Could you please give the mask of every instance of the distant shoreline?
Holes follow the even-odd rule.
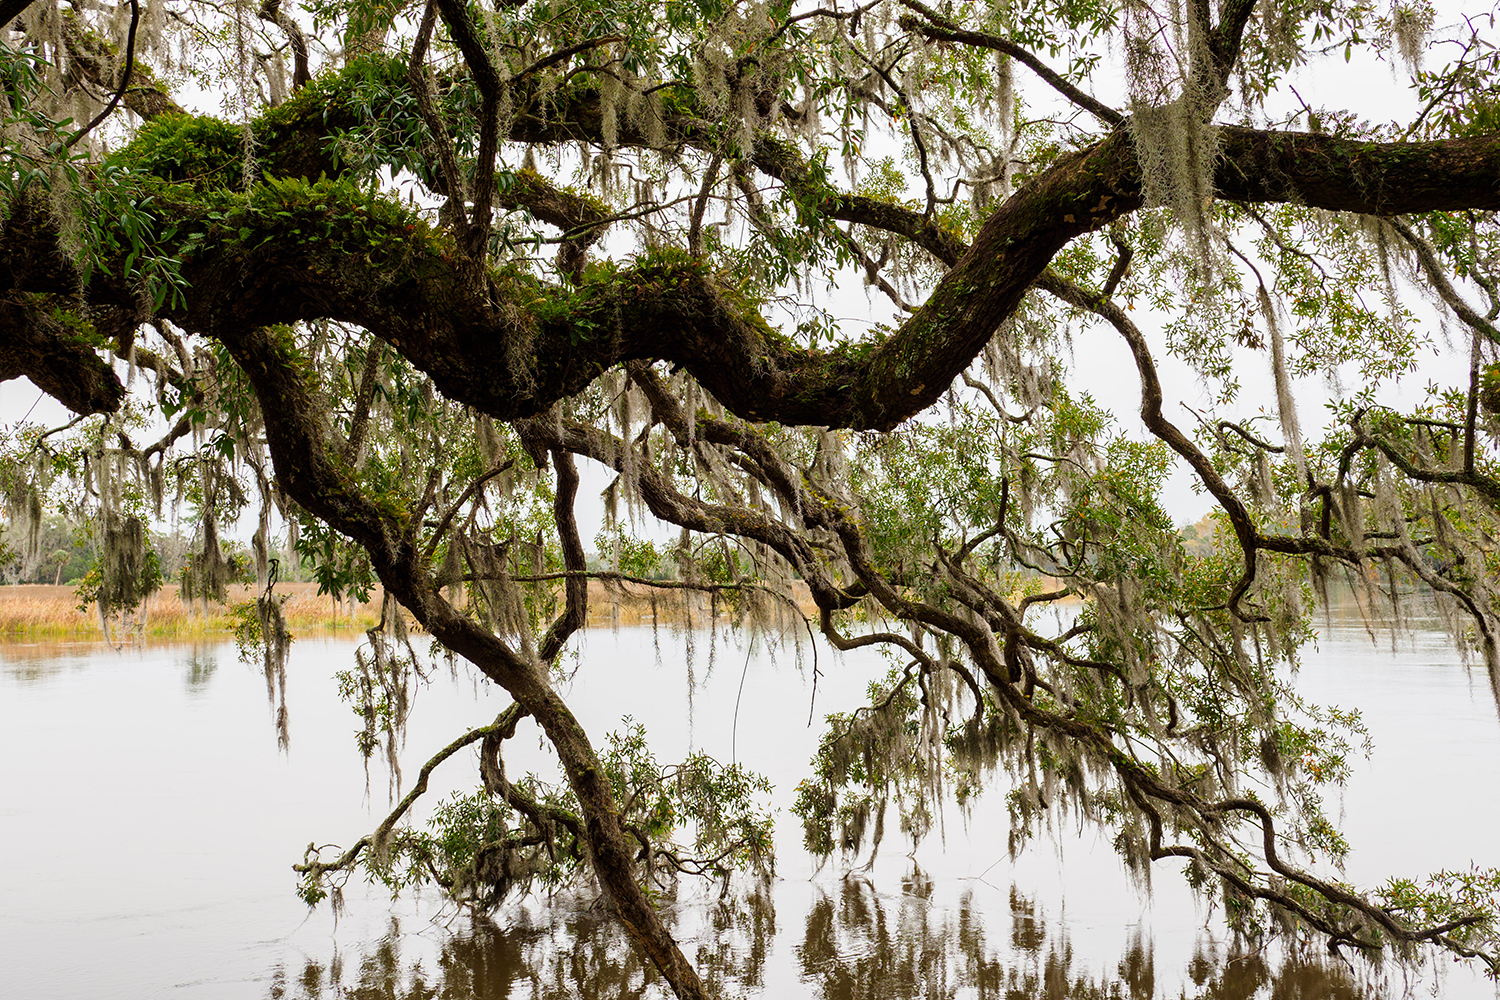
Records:
[[[24,584],[0,586],[0,636],[24,637],[63,636],[103,639],[98,614],[92,605],[81,611],[73,588],[65,585]],[[253,598],[254,588],[242,585],[230,587],[226,604],[183,604],[176,583],[167,585],[146,600],[135,633],[153,637],[188,637],[221,633],[228,636],[232,628],[229,606]],[[369,628],[379,619],[379,592],[369,602],[352,608],[347,602],[337,607],[328,595],[318,595],[316,583],[289,583],[277,585],[276,593],[291,595],[284,610],[291,628]]]
[[[737,618],[736,606],[728,595],[715,602],[707,595],[671,589],[654,590],[646,585],[589,581],[589,628],[659,623],[677,625],[707,625],[715,609],[720,622]],[[0,639],[51,638],[104,639],[97,612],[92,606],[80,612],[74,588],[66,585],[21,584],[0,586]],[[229,636],[233,627],[229,606],[254,598],[255,588],[245,585],[231,586],[225,604],[182,603],[176,583],[166,585],[144,603],[144,614],[130,624],[129,634],[161,639]],[[379,622],[382,592],[377,586],[368,602],[355,606],[318,593],[314,582],[277,583],[274,593],[289,596],[283,610],[292,633],[371,628]],[[793,582],[792,601],[772,600],[784,612],[812,616],[817,613],[805,584]]]

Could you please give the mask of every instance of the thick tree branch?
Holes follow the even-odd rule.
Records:
[[[1256,0],[1227,0],[1222,5],[1220,22],[1212,31],[1209,38],[1209,47],[1219,85],[1226,86],[1238,60],[1246,27],[1256,8]]]
[[[94,348],[28,296],[13,293],[0,298],[0,383],[24,375],[41,389],[78,414],[114,413],[126,397],[124,387],[110,365],[99,357]]]
[[[35,0],[0,0],[0,26],[7,26],[34,4]]]
[[[306,37],[297,23],[281,9],[282,0],[264,0],[257,13],[260,18],[276,25],[287,35],[288,43],[292,47],[294,61],[293,82],[293,89],[300,89],[311,81]]]
[[[99,91],[116,91],[128,110],[148,121],[167,113],[184,113],[184,109],[168,95],[151,70],[135,58],[133,45],[128,50],[129,62],[132,68],[127,77],[118,63],[118,51],[81,18],[75,15],[64,14],[63,19],[63,38],[69,57],[69,68]]]
[[[227,315],[256,326],[325,317],[364,325],[433,377],[445,394],[501,418],[528,417],[579,389],[605,368],[634,358],[682,364],[736,414],[752,419],[841,427],[890,428],[934,403],[982,349],[1061,248],[1142,205],[1141,181],[1130,139],[1118,132],[1092,146],[1063,156],[1005,202],[989,219],[970,248],[906,207],[850,198],[814,182],[785,151],[769,141],[757,152],[757,166],[826,194],[818,209],[838,218],[907,235],[954,265],[924,306],[884,343],[818,354],[782,339],[732,288],[692,263],[643,266],[582,290],[541,323],[527,318],[538,298],[555,299],[544,287],[512,287],[510,297],[473,284],[472,262],[454,261],[442,245],[399,233],[404,258],[393,261],[387,236],[381,254],[346,253],[332,269],[317,245],[281,239],[252,219],[249,239],[229,239],[229,229],[210,234],[181,269],[190,294],[185,308],[164,313],[190,329],[211,334]],[[1286,201],[1361,214],[1500,207],[1500,136],[1427,143],[1370,143],[1324,136],[1225,127],[1216,182],[1219,197],[1243,202]],[[545,119],[526,109],[512,119],[511,138],[544,143],[603,133],[598,102],[586,91],[556,99]],[[714,148],[714,132],[686,115],[668,119],[667,132],[683,142]],[[304,209],[317,227],[351,223],[360,211],[353,205],[334,211],[321,195]],[[25,249],[7,239],[0,246],[0,266],[23,271]],[[298,133],[285,129],[265,135],[264,161],[278,162],[276,144],[295,143]],[[367,224],[362,233],[331,233],[353,250],[373,239]],[[647,138],[622,120],[617,142],[647,144]],[[163,207],[190,219],[201,210],[186,204]]]
[[[583,280],[588,248],[604,236],[614,218],[602,202],[554,184],[532,169],[523,169],[507,176],[504,184],[497,188],[496,202],[507,209],[524,208],[539,220],[560,229],[563,235],[557,258],[558,268],[577,282]]]

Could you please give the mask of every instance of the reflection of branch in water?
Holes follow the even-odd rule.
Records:
[[[436,957],[430,951],[435,928],[425,923],[403,933],[401,920],[393,916],[385,936],[362,945],[356,975],[349,976],[347,960],[308,958],[299,974],[282,967],[273,971],[270,995],[281,1000],[319,1000],[335,996],[374,1000],[431,1000],[452,997],[468,1000],[575,1000],[580,997],[663,999],[670,994],[656,969],[643,961],[616,921],[587,893],[563,893],[506,908],[497,921],[481,917],[462,923],[462,929],[443,937]],[[696,897],[675,908],[668,899],[662,913],[672,934],[698,938],[697,961],[712,993],[729,998],[765,986],[765,968],[776,929],[774,907],[762,882],[722,900]],[[701,925],[683,918],[689,914],[702,917]]]
[[[185,672],[184,680],[187,692],[193,696],[204,692],[218,667],[217,659],[207,647],[193,646],[189,655],[181,662]]]
[[[767,963],[773,952],[773,945],[777,930],[775,909],[768,880],[747,880],[749,887],[720,897],[708,912],[707,928],[697,947],[697,959],[700,972],[711,989],[723,996],[733,996],[744,990],[764,988]]]
[[[845,879],[835,894],[823,894],[806,913],[804,940],[795,948],[809,996],[832,1000],[860,997],[909,1000],[973,991],[980,997],[1044,997],[1053,1000],[1118,1000],[1157,997],[1161,987],[1150,940],[1137,931],[1112,972],[1099,977],[1075,951],[1064,924],[1049,923],[1033,901],[1013,887],[1009,899],[1010,935],[990,940],[985,922],[1004,925],[1005,912],[982,912],[973,894],[965,891],[955,908],[933,904],[933,884],[916,869],[904,879],[900,894],[881,890],[865,879]],[[1299,954],[1275,963],[1264,954],[1225,959],[1211,942],[1202,945],[1185,975],[1192,981],[1179,995],[1197,1000],[1249,1000],[1254,996],[1331,998],[1343,1000],[1380,995],[1376,990],[1356,982],[1346,967]]]
[[[1387,995],[1387,991],[1369,984],[1358,983],[1345,965],[1329,965],[1319,955],[1299,954],[1288,956],[1273,966],[1264,953],[1259,952],[1226,961],[1217,954],[1215,948],[1210,944],[1199,948],[1188,971],[1197,990],[1191,995],[1202,1000],[1243,1000],[1264,995],[1274,997],[1316,997],[1322,1000],[1360,1000]]]
[[[839,884],[837,899],[827,893],[815,901],[806,916],[804,939],[796,950],[804,980],[814,987],[809,994],[829,1000],[858,997],[920,998],[951,995],[957,988],[977,989],[982,997],[1005,996],[1006,974],[1004,963],[987,942],[983,922],[974,905],[972,894],[964,893],[956,912],[931,905],[932,883],[916,869],[904,881],[900,895],[882,894],[869,880],[846,878]]]
[[[425,1000],[436,997],[462,997],[486,1000],[511,996],[511,985],[525,981],[525,949],[547,939],[545,929],[504,930],[484,921],[475,922],[463,932],[445,938],[434,963],[424,962],[423,957],[403,954],[406,944],[422,945],[429,934],[403,934],[401,920],[392,915],[386,935],[375,941],[366,943],[357,960],[357,970],[350,970],[344,957],[336,952],[326,964],[310,956],[293,981],[284,967],[278,967],[272,974],[270,997],[303,1000],[326,997],[357,997],[361,1000]],[[422,921],[419,933],[428,926]]]
[[[776,911],[767,885],[759,882],[715,902],[700,897],[663,908],[673,935],[695,943],[698,967],[714,996],[733,997],[765,991],[778,943],[785,960],[795,961],[802,995],[827,1000],[912,1000],[973,994],[984,1000],[1020,997],[1053,1000],[1143,1000],[1160,996],[1199,1000],[1248,1000],[1260,996],[1367,1000],[1386,991],[1358,981],[1348,968],[1315,954],[1224,953],[1215,941],[1201,942],[1179,985],[1160,982],[1151,940],[1137,929],[1111,973],[1098,974],[1098,957],[1077,954],[1063,922],[1050,921],[1034,900],[1012,887],[1007,908],[984,909],[971,891],[959,897],[956,907],[934,902],[934,883],[916,868],[896,888],[848,877],[818,896],[804,915],[800,942],[789,925],[777,942]],[[283,967],[273,973],[271,995],[289,1000],[342,996],[371,1000],[429,1000],[435,998],[570,1000],[577,997],[664,998],[669,993],[654,969],[643,964],[617,924],[583,893],[505,909],[498,920],[475,919],[441,941],[438,955],[403,954],[404,950],[428,950],[433,928],[424,924],[421,935],[404,934],[395,916],[385,937],[364,945],[352,977],[348,961],[309,959],[295,978]],[[1010,933],[990,937],[985,924],[1003,927],[1008,917]]]

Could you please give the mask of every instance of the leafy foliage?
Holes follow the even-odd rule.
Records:
[[[397,827],[371,843],[360,859],[368,874],[396,893],[425,884],[438,884],[450,898],[479,911],[491,911],[513,893],[526,892],[535,885],[552,889],[588,880],[589,872],[579,804],[572,792],[528,775],[513,784],[504,779],[502,766],[498,780],[471,793],[455,793],[434,808],[426,830]],[[771,790],[768,781],[738,765],[725,766],[698,752],[676,766],[663,766],[647,748],[644,728],[627,720],[627,730],[607,736],[608,748],[600,759],[622,809],[622,824],[641,845],[633,876],[657,891],[670,888],[683,875],[720,880],[727,890],[730,874],[744,870],[766,878],[772,872],[771,819],[761,797]],[[340,866],[308,864],[299,892],[313,906],[339,881]],[[692,836],[688,844],[674,842],[683,832]]]

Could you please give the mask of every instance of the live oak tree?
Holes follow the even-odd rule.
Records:
[[[365,716],[365,752],[399,731],[416,656],[402,615],[512,695],[515,706],[435,756],[385,824],[336,858],[313,853],[298,867],[311,900],[358,864],[395,885],[430,879],[481,907],[534,880],[592,877],[635,943],[682,998],[707,995],[644,888],[653,879],[768,864],[755,777],[702,758],[664,769],[629,729],[601,756],[549,679],[586,616],[591,577],[701,595],[748,628],[806,627],[842,650],[881,646],[897,664],[866,707],[834,717],[796,805],[813,852],[854,852],[880,839],[887,819],[920,840],[945,794],[963,798],[1009,774],[1013,844],[1067,811],[1104,825],[1133,871],[1175,857],[1249,938],[1275,935],[1416,961],[1435,946],[1500,971],[1494,868],[1355,888],[1338,875],[1346,845],[1321,808],[1362,737],[1357,716],[1302,703],[1288,680],[1330,584],[1351,587],[1368,615],[1400,617],[1411,600],[1432,599],[1461,647],[1496,675],[1500,251],[1500,87],[1492,13],[1333,2],[794,3],[630,0],[220,5],[4,3],[0,378],[27,377],[80,415],[67,429],[14,429],[3,468],[13,542],[23,550],[42,497],[89,514],[116,543],[99,569],[111,593],[139,593],[142,525],[176,503],[200,526],[192,592],[216,598],[232,573],[218,534],[249,503],[262,512],[253,545],[261,595],[245,622],[273,675],[287,648],[274,587],[279,565],[306,564],[338,595],[382,584],[392,600],[344,687]],[[1409,83],[1414,111],[1395,122],[1302,102],[1294,79],[1310,67],[1337,80],[1356,56]],[[681,529],[667,553],[615,529],[592,570],[575,519],[581,458],[614,470],[606,501]],[[1138,418],[1105,412],[1070,376],[1068,356],[1106,338],[1124,343],[1139,387]],[[485,786],[423,833],[399,825],[434,766],[477,745]],[[1215,504],[1216,543],[1187,551],[1160,499],[1175,462]],[[1381,394],[1435,341],[1467,358],[1466,374],[1400,411]],[[527,717],[547,734],[568,787],[506,777],[503,746]],[[1192,369],[1194,408],[1168,396],[1157,366],[1168,355]],[[1326,429],[1297,397],[1320,377],[1333,387]],[[1241,398],[1244,366],[1267,372],[1272,398]],[[841,319],[862,284],[874,323]],[[205,83],[226,93],[217,115],[199,114]],[[802,622],[796,584],[818,610]]]

